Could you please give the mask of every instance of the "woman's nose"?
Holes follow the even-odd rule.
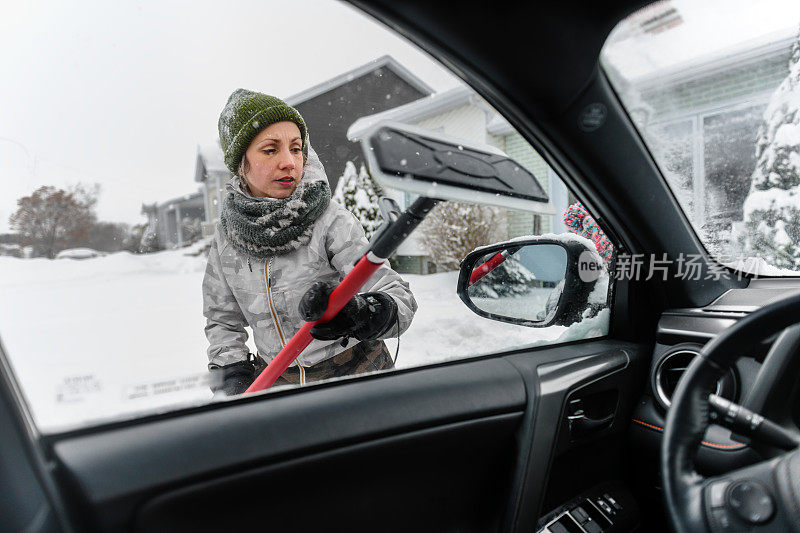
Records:
[[[281,158],[279,164],[279,168],[283,170],[290,170],[295,168],[294,158],[289,150],[285,150],[281,152]]]

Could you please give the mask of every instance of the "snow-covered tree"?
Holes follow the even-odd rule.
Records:
[[[202,236],[202,221],[198,218],[184,217],[181,222],[181,229],[183,241],[186,244],[192,244],[199,240]]]
[[[499,209],[494,207],[454,202],[442,202],[431,211],[417,229],[421,236],[419,242],[441,271],[458,270],[460,263],[467,254],[477,248],[497,241],[498,227],[500,223]]]
[[[158,241],[158,234],[154,226],[148,226],[144,231],[141,238],[139,249],[139,253],[152,253],[161,250],[161,247]]]
[[[369,240],[375,232],[381,225],[383,220],[381,216],[378,201],[384,194],[382,189],[372,178],[364,166],[357,172],[354,163],[347,161],[343,175],[339,179],[337,186],[332,198],[354,214],[359,220]]]
[[[752,182],[749,194],[745,201],[743,228],[739,229],[739,242],[746,255],[759,257],[772,266],[796,270],[800,269],[800,33],[791,50],[789,73],[772,96],[764,115],[764,121],[759,130],[756,148],[757,164],[752,176]]]
[[[148,227],[147,223],[141,223],[132,226],[123,244],[123,249],[133,253],[140,253],[142,239]]]

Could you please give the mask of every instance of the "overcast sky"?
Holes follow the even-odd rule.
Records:
[[[0,0],[0,73],[0,232],[8,231],[8,217],[16,208],[16,199],[29,194],[39,186],[100,183],[103,188],[97,212],[102,220],[141,223],[141,203],[159,202],[198,190],[193,179],[197,144],[214,142],[218,115],[232,90],[243,87],[286,97],[388,53],[439,92],[455,86],[456,80],[425,55],[349,6],[333,1],[196,0],[188,1],[86,1]],[[675,1],[684,19],[683,34],[747,35],[797,25],[800,11],[798,0],[753,1],[748,0]],[[709,49],[705,44],[692,48],[700,54]],[[734,7],[750,11],[744,15]]]
[[[345,4],[332,1],[116,1],[13,1],[3,1],[0,22],[0,151],[0,232],[8,231],[8,218],[16,208],[16,200],[43,185],[63,186],[77,182],[102,184],[98,215],[104,220],[134,223],[145,220],[140,213],[142,202],[162,201],[198,190],[193,178],[197,144],[209,144],[217,138],[217,118],[230,93],[239,86],[286,97],[388,53],[438,91],[448,89],[457,83],[449,74],[402,39]]]

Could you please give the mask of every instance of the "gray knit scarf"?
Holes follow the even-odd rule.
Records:
[[[260,259],[288,253],[309,242],[315,221],[327,207],[331,198],[330,186],[324,181],[307,182],[302,180],[290,196],[284,199],[262,198],[253,198],[238,192],[229,192],[224,201],[221,216],[221,227],[229,241],[237,250],[249,256]]]

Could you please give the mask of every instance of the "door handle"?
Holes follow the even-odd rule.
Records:
[[[588,436],[610,427],[614,419],[614,412],[602,418],[589,418],[583,413],[568,416],[570,434],[573,439]]]

